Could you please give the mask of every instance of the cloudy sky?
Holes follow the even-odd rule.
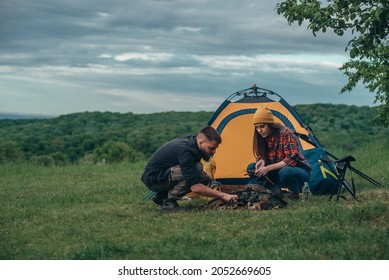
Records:
[[[316,38],[305,27],[289,26],[284,18],[275,12],[276,0],[241,0],[237,1],[221,0],[56,0],[0,0],[0,112],[56,115],[88,111],[100,111],[146,113],[166,111],[214,111],[230,94],[255,84],[260,87],[275,91],[291,104],[329,103],[340,104],[373,105],[374,94],[368,92],[361,86],[350,93],[339,95],[340,88],[346,83],[346,78],[338,69],[348,58],[345,48],[349,38],[336,36],[331,33],[319,34]]]

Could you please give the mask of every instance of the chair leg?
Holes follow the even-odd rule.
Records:
[[[336,188],[337,186],[336,200],[338,201],[340,197],[341,190],[342,188],[345,175],[347,168],[346,164],[345,166],[343,166],[341,170],[337,173],[337,183]],[[329,199],[330,201],[334,195],[335,194],[331,194],[331,195]]]
[[[347,166],[346,165],[342,171],[340,179],[338,183],[339,188],[338,186],[337,198],[336,200],[338,201],[340,197],[340,193],[342,188],[345,175]]]

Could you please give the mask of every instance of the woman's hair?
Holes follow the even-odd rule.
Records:
[[[265,160],[266,163],[268,163],[267,152],[268,149],[264,138],[260,135],[255,127],[254,127],[253,148],[253,152],[256,159],[261,159]],[[284,125],[282,125],[278,123],[268,123],[269,128],[274,132],[272,133],[278,133],[283,126]]]

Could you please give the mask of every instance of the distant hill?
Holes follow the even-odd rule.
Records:
[[[47,115],[33,114],[26,114],[8,113],[0,113],[0,119],[42,119],[53,118],[54,116]]]
[[[178,136],[197,133],[207,122],[214,112],[171,112],[144,114],[101,112],[91,112],[75,113],[56,117],[17,115],[10,114],[7,119],[0,119],[0,163],[11,161],[15,159],[31,161],[35,160],[49,164],[53,161],[57,162],[104,161],[119,161],[126,160],[135,161],[147,158],[158,148],[166,142]],[[297,111],[313,130],[316,136],[323,146],[330,149],[339,148],[351,152],[356,149],[373,142],[389,139],[389,128],[383,128],[373,123],[373,118],[377,112],[377,108],[365,106],[360,107],[355,106],[324,104],[294,105]]]

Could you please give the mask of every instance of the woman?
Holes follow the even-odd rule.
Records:
[[[275,191],[280,191],[281,188],[288,188],[291,192],[290,199],[297,199],[304,183],[309,181],[311,168],[306,160],[299,150],[298,142],[289,128],[278,123],[275,123],[273,113],[267,108],[260,107],[256,111],[253,118],[253,123],[255,127],[253,142],[253,151],[256,158],[256,163],[249,164],[248,168],[248,172],[251,178],[255,178],[255,182]]]

